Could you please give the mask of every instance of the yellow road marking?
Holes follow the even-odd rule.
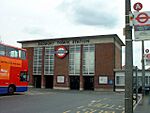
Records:
[[[70,110],[66,111],[62,113],[67,113],[72,111]]]
[[[79,109],[83,108],[85,106],[78,106],[80,107],[76,107]]]
[[[115,111],[104,111],[106,112],[102,112],[105,113],[115,113]]]
[[[98,110],[94,110],[94,111],[89,112],[92,113],[93,113],[97,111]]]
[[[102,110],[98,113],[104,113],[104,110]]]

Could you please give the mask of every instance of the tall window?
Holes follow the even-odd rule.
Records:
[[[83,75],[94,75],[95,69],[94,71],[95,67],[95,45],[84,45],[83,48]]]
[[[54,47],[46,47],[45,50],[44,65],[44,75],[53,75],[54,73]]]
[[[33,74],[36,75],[41,75],[42,63],[42,48],[34,48],[34,52],[33,65]]]
[[[80,73],[80,46],[78,45],[72,45],[74,46],[70,46],[69,49],[69,74],[72,75],[79,75]]]

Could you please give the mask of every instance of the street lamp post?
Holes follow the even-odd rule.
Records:
[[[132,41],[132,28],[129,23],[130,23],[129,14],[131,11],[131,4],[130,0],[125,0],[125,39],[126,43],[125,52],[125,113],[133,113],[133,83],[132,85],[133,81],[133,56]]]

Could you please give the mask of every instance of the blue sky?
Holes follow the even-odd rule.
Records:
[[[74,36],[95,35],[114,34],[118,34],[118,35],[124,43],[126,38],[123,36],[123,29],[125,25],[124,14],[125,16],[125,1],[123,0],[67,0],[0,0],[0,16],[1,14],[0,23],[0,40],[4,43],[21,47],[21,45],[17,43],[17,41],[26,40],[41,39],[52,38],[69,37]],[[141,66],[141,42],[134,42],[133,46],[134,54],[134,65]],[[142,11],[148,11],[150,10],[149,6],[150,2],[149,0],[131,0],[132,4],[131,6],[133,7],[133,3],[140,2],[144,5]],[[150,49],[148,42],[145,42],[145,48]],[[123,65],[124,63],[124,51],[123,53]]]

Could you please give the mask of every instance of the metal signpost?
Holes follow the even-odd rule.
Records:
[[[136,90],[135,89],[136,95],[136,104],[138,101],[138,67],[136,65],[135,70],[135,84],[136,82],[135,86]]]
[[[145,93],[145,68],[144,55],[144,40],[142,40],[142,94],[144,97]]]
[[[138,9],[136,13],[135,11],[134,15],[133,13],[134,17],[133,21],[134,25],[134,29],[135,39],[136,40],[142,41],[142,93],[144,97],[145,94],[145,62],[144,55],[145,57],[144,52],[144,40],[150,40],[150,11],[141,12],[140,13]],[[139,5],[140,4],[142,3],[138,3],[137,9],[141,6],[143,5]],[[142,9],[142,8],[143,7],[139,8]]]
[[[131,9],[131,4],[130,0],[125,0],[125,36],[126,40],[125,63],[125,83],[125,113],[133,113],[133,56],[132,39],[132,26],[134,26],[135,40],[139,40],[142,41],[142,92],[144,97],[145,91],[145,70],[144,53],[144,40],[150,40],[150,13],[149,11],[145,12],[139,12],[142,8],[144,6],[140,3],[139,2],[135,3],[133,7],[136,12],[133,13],[135,14],[132,14]],[[147,55],[147,56],[146,60],[150,62],[150,55]]]
[[[130,22],[129,15],[131,11],[131,4],[130,0],[125,0],[125,36],[126,40],[125,53],[125,113],[133,113],[133,83],[132,85],[133,81],[133,55],[132,40],[132,26],[130,26]]]

